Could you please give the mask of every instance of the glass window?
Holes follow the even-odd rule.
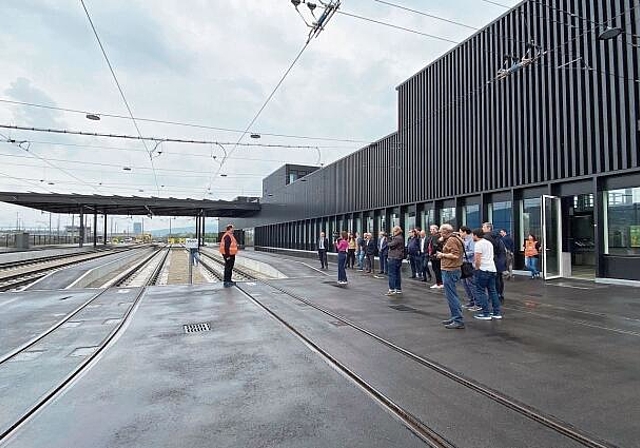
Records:
[[[390,230],[386,228],[386,216],[383,214],[381,214],[378,218],[378,227],[379,231],[384,231],[388,233],[389,231]]]
[[[405,221],[403,230],[406,237],[409,230],[415,228],[415,213],[409,213],[405,214]]]
[[[400,218],[398,214],[396,213],[392,213],[391,216],[391,227],[399,226],[400,224]]]
[[[630,255],[640,255],[640,187],[638,188],[630,188],[605,192],[605,221],[606,227],[605,232],[606,236],[605,253],[609,254]]]
[[[473,205],[468,205],[464,207],[463,212],[463,225],[465,225],[471,229],[475,229],[481,227],[480,216],[480,204],[471,204]]]
[[[538,240],[542,240],[541,213],[541,198],[534,198],[532,199],[526,199],[521,202],[522,207],[521,218],[521,224],[520,228],[521,230],[520,241],[524,241],[527,235],[531,233],[536,236]]]
[[[434,214],[433,210],[429,209],[430,210],[422,210],[421,215],[420,222],[422,230],[426,230],[428,234],[429,225],[430,226],[434,221]]]
[[[450,207],[452,208],[443,208],[441,211],[441,225],[444,224],[449,224],[456,228],[456,211],[455,207]]]
[[[512,223],[512,206],[511,201],[502,201],[489,204],[488,210],[489,220],[493,225],[495,229],[502,229],[506,230],[508,234],[512,235],[513,228]],[[539,199],[535,199],[539,202]]]
[[[357,217],[355,220],[355,227],[354,232],[360,233],[359,234],[361,237],[363,232],[362,226],[362,222],[360,217]]]
[[[366,218],[367,222],[367,226],[366,231],[370,233],[373,233],[374,227],[374,218],[372,217],[368,217]]]

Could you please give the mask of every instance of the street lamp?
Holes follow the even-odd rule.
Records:
[[[95,114],[86,114],[86,118],[90,120],[97,121],[101,120],[101,117],[99,115]]]
[[[616,38],[622,34],[623,32],[622,28],[618,27],[613,27],[607,26],[598,36],[599,41],[600,40],[611,40]]]

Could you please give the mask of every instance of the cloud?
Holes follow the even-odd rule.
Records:
[[[23,126],[44,127],[63,127],[62,113],[55,110],[36,108],[27,108],[17,106],[13,108],[13,115],[15,122]],[[11,99],[18,101],[40,104],[55,107],[57,106],[54,100],[42,90],[32,85],[31,80],[24,78],[18,78],[10,84],[9,88],[4,90],[4,94]]]
[[[85,0],[121,85],[136,116],[244,130],[266,100],[305,42],[308,30],[289,1],[242,2],[197,0],[114,0],[107,2]],[[393,131],[397,125],[397,100],[395,87],[449,49],[450,44],[337,14],[311,43],[250,131],[280,134],[375,140]],[[0,76],[0,92],[4,98],[126,116],[128,114],[78,0],[3,0],[3,24],[0,35],[4,63]],[[1,160],[24,179],[53,179],[56,191],[129,195],[157,194],[150,159],[139,141],[15,132],[21,138],[35,140],[31,152],[52,159],[52,163],[82,179],[83,183],[32,157],[12,147],[0,145]],[[315,146],[321,147],[322,160],[325,164],[349,154],[361,145],[351,143],[264,136],[258,141],[245,137],[244,142],[270,144],[308,145],[312,148],[238,147],[224,168],[225,178],[214,179],[212,195],[206,194],[211,174],[219,167],[211,155],[222,155],[217,145],[162,144],[163,154],[153,160],[164,196],[229,198],[261,191],[261,179],[286,162],[314,165],[319,158]],[[30,126],[63,128],[92,132],[138,134],[130,119],[104,118],[96,123],[85,119],[84,115],[0,104],[0,121]],[[343,1],[343,11],[462,41],[471,31],[371,2]],[[417,0],[404,0],[401,4],[480,26],[504,11],[499,8],[473,0],[454,0],[436,5]],[[142,135],[220,141],[229,152],[240,134],[138,121]],[[0,177],[0,189],[33,190],[33,184]],[[130,172],[121,170],[124,165],[135,168]]]

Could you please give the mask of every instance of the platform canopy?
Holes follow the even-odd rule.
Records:
[[[124,215],[178,216],[237,217],[240,218],[253,216],[259,213],[261,207],[257,198],[244,198],[235,201],[186,199],[150,197],[137,197],[66,194],[0,192],[0,201],[52,213],[69,214],[85,213],[89,214]]]

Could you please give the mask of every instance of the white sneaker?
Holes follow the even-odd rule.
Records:
[[[431,286],[430,285],[430,289],[438,289],[439,287],[439,285],[435,284]]]
[[[437,289],[444,289],[444,285],[437,285]]]

